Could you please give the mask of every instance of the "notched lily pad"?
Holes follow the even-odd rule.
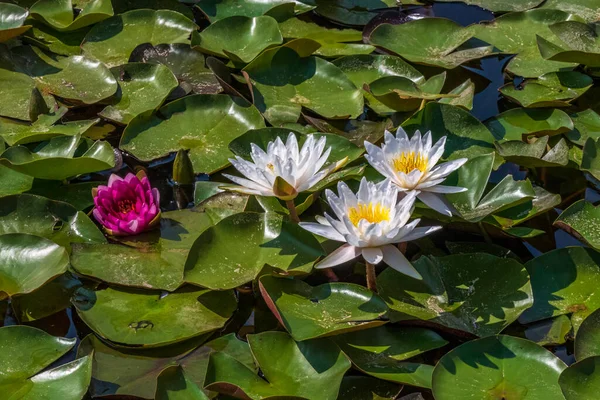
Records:
[[[596,23],[587,24],[577,21],[565,21],[554,24],[549,27],[553,34],[559,38],[561,42],[553,42],[549,40],[543,35],[537,36],[537,43],[541,54],[545,59],[549,60],[581,64],[591,67],[600,67],[600,39],[597,38],[600,31],[600,25]]]
[[[496,148],[500,156],[506,160],[528,168],[541,167],[557,167],[567,165],[569,160],[568,156],[569,148],[564,138],[560,139],[551,149],[548,144],[549,136],[544,136],[530,143],[526,143],[518,140],[512,140],[496,143]]]
[[[23,25],[29,14],[27,10],[15,4],[7,3],[2,3],[0,6],[0,42],[5,42],[20,35],[30,29],[32,25]]]
[[[554,223],[554,225],[564,230],[593,247],[600,250],[600,234],[598,222],[600,219],[600,209],[585,200],[579,200],[571,205],[561,213]]]
[[[592,400],[596,398],[600,389],[600,373],[597,372],[600,367],[600,356],[594,356],[578,362],[571,365],[562,372],[559,378],[559,384],[566,400]]]
[[[114,12],[110,0],[87,0],[83,1],[61,0],[38,0],[30,9],[31,16],[60,31],[73,31],[96,23],[113,16]],[[74,8],[78,8],[76,13]]]
[[[504,112],[486,121],[486,125],[498,141],[513,140],[519,140],[528,135],[534,135],[538,136],[549,135],[554,135],[571,131],[574,127],[573,122],[570,118],[564,111],[557,109],[536,109],[516,108]]]

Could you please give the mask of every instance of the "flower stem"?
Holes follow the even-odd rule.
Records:
[[[300,219],[297,213],[297,211],[293,200],[287,200],[286,203],[286,205],[290,213],[290,217],[293,222],[295,223],[299,223],[300,221]]]
[[[372,291],[376,293],[377,292],[376,279],[376,274],[375,267],[372,263],[366,262],[366,276],[367,288]]]

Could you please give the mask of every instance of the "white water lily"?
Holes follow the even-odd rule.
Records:
[[[383,262],[400,272],[417,279],[423,279],[406,258],[394,244],[418,239],[442,228],[438,226],[416,228],[421,219],[416,219],[407,224],[411,214],[417,192],[413,190],[398,202],[398,188],[388,180],[375,184],[363,178],[358,191],[355,195],[343,181],[338,183],[339,197],[330,190],[325,190],[325,196],[337,219],[325,213],[324,217],[317,217],[317,223],[301,222],[300,226],[313,233],[332,240],[346,243],[318,263],[314,268],[327,268],[344,263],[362,255],[367,262],[374,265]]]
[[[231,163],[245,178],[225,174],[223,175],[241,187],[228,187],[228,189],[248,194],[264,196],[274,196],[284,200],[290,200],[296,197],[299,193],[310,189],[332,172],[341,167],[347,162],[347,158],[332,164],[322,169],[328,158],[331,151],[330,147],[325,149],[326,140],[324,136],[317,140],[314,135],[308,135],[304,144],[300,150],[295,134],[290,132],[285,144],[280,138],[268,143],[266,152],[254,143],[251,144],[251,156],[253,163],[238,156],[234,159],[228,159]]]
[[[396,137],[386,130],[383,145],[379,147],[365,141],[365,147],[368,154],[364,156],[370,164],[379,172],[398,186],[400,191],[419,191],[418,198],[429,207],[443,214],[451,216],[453,208],[443,196],[443,194],[464,192],[467,188],[441,185],[448,175],[462,166],[468,159],[462,158],[436,165],[444,153],[446,140],[445,136],[432,145],[431,132],[427,132],[422,138],[419,131],[415,132],[410,140],[403,128],[398,128]]]

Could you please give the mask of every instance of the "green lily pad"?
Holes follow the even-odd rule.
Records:
[[[600,140],[595,140],[591,138],[588,138],[584,145],[580,167],[581,171],[586,171],[593,175],[596,178],[600,177],[600,157],[598,157],[598,152],[600,148]]]
[[[574,124],[574,130],[565,135],[572,142],[583,147],[589,137],[595,140],[600,139],[600,115],[591,109],[582,111],[570,115],[570,116]]]
[[[196,241],[191,250],[185,273],[185,281],[215,290],[220,290],[234,288],[255,279],[265,265],[292,275],[305,274],[311,272],[313,263],[324,253],[316,239],[309,233],[293,223],[284,221],[282,216],[272,213],[261,213],[245,212],[227,217],[214,226],[206,230]],[[231,251],[231,243],[236,243],[236,252]]]
[[[307,0],[305,3],[317,5],[316,12],[326,18],[345,25],[355,25],[359,26],[366,25],[368,22],[379,14],[378,10],[390,7],[395,7],[399,4],[394,0],[354,0],[350,1],[342,0]],[[403,0],[402,5],[419,4],[414,0]]]
[[[188,18],[194,21],[194,15],[191,8],[177,0],[120,0],[113,4],[115,14],[121,14],[128,11],[136,9],[170,10],[175,11],[182,14]]]
[[[68,247],[70,243],[105,243],[106,239],[96,226],[85,213],[78,211],[71,205],[63,202],[55,201],[39,196],[27,194],[0,197],[0,208],[3,212],[0,216],[0,234],[17,233],[22,233],[40,236],[49,239],[61,246]]]
[[[342,70],[350,80],[354,83],[356,87],[361,88],[367,105],[376,112],[381,114],[394,112],[394,110],[383,104],[367,91],[363,89],[364,85],[368,85],[382,77],[389,76],[398,76],[406,78],[412,81],[416,84],[421,84],[425,82],[424,76],[416,69],[398,57],[387,55],[353,55],[336,59],[333,64]]]
[[[297,0],[250,0],[242,2],[235,0],[201,0],[195,3],[209,19],[213,23],[228,17],[234,16],[257,17],[263,15],[267,15],[276,16],[281,9],[291,8],[294,13],[301,13],[309,11],[315,7]]]
[[[517,2],[510,0],[459,0],[465,4],[477,6],[494,12],[508,12],[525,11],[534,8],[544,2],[544,0],[522,0]],[[443,2],[451,2],[456,0],[437,0]]]
[[[40,144],[32,151],[24,146],[18,146],[10,147],[0,155],[0,163],[22,173],[41,179],[52,179],[59,180],[74,176],[113,168],[115,164],[113,149],[107,142],[98,141],[94,142],[88,139],[84,139],[79,135],[74,136],[56,137]]]
[[[546,135],[553,135],[568,132],[574,128],[573,122],[564,111],[557,109],[536,109],[516,108],[504,112],[486,121],[486,125],[498,141],[511,140],[521,140],[524,136],[531,135],[541,136]]]
[[[20,35],[30,29],[32,25],[23,25],[29,14],[27,10],[15,4],[3,3],[0,6],[0,42],[5,42]]]
[[[569,148],[564,138],[560,139],[558,143],[552,148],[548,145],[549,136],[544,136],[531,143],[526,143],[519,140],[510,140],[496,143],[496,148],[499,155],[507,161],[530,168],[539,167],[553,167],[566,166],[569,160],[568,157]]]
[[[61,108],[49,114],[39,116],[37,120],[31,124],[19,121],[0,118],[0,135],[9,146],[32,143],[50,139],[59,136],[71,136],[83,134],[90,128],[97,123],[100,119],[67,122],[63,124],[54,124],[67,112],[67,108],[61,107]]]
[[[442,18],[424,18],[410,21],[399,25],[393,25],[385,23],[378,26],[371,34],[369,38],[370,43],[399,55],[410,62],[449,69],[455,68],[471,60],[478,59],[491,54],[493,50],[492,46],[460,48],[473,36],[473,29],[464,27],[453,21]]]
[[[31,19],[27,22],[31,25],[31,29],[26,32],[23,37],[25,42],[29,43],[49,52],[65,56],[70,56],[79,55],[81,51],[80,45],[91,26],[86,27],[73,31],[59,31],[35,19]]]
[[[10,296],[32,292],[54,277],[66,272],[69,261],[68,253],[64,248],[45,238],[28,234],[16,233],[0,235],[0,246],[2,250],[0,254],[0,297]]]
[[[21,193],[30,190],[33,184],[34,179],[30,176],[11,169],[3,165],[0,165],[0,180],[3,184],[0,188],[0,197]]]
[[[559,384],[566,400],[592,400],[596,399],[600,388],[600,374],[597,372],[600,367],[600,356],[594,356],[575,363],[571,365],[562,372],[559,378]]]
[[[342,381],[337,400],[392,400],[397,398],[402,388],[402,386],[370,377],[362,376],[345,376]]]
[[[131,56],[130,61],[141,62],[158,63],[167,66],[179,81],[179,91],[185,94],[193,93],[196,94],[217,94],[223,91],[215,75],[205,64],[205,58],[203,54],[194,50],[188,44],[178,43],[173,44],[161,44],[154,46],[149,45],[145,47],[138,48]]]
[[[339,334],[345,332],[366,329],[387,323],[382,317],[388,312],[387,307],[381,298],[369,290],[359,285],[337,282],[325,284],[313,287],[300,280],[265,276],[260,279],[260,291],[267,305],[281,323],[295,340],[300,341]]]
[[[463,166],[446,181],[448,184],[467,188],[465,192],[447,195],[447,199],[452,203],[463,219],[472,222],[479,222],[488,216],[532,200],[536,195],[530,180],[520,181],[515,181],[511,175],[507,175],[495,186],[484,194],[494,163],[494,153],[475,157],[466,162]]]
[[[539,35],[537,39],[537,43],[541,54],[545,59],[549,60],[583,64],[590,67],[600,67],[600,40],[597,38],[600,27],[596,24],[589,25],[578,21],[565,21],[551,25],[549,30],[560,39],[559,43],[553,42],[543,35]]]
[[[255,371],[227,354],[219,352],[211,354],[205,380],[205,388],[225,394],[238,394],[248,399],[303,398],[326,400],[335,400],[344,374],[350,367],[350,363],[337,346],[327,339],[318,339],[296,342],[285,332],[265,332],[260,334],[248,335],[248,341],[253,355],[265,379],[258,376]]]
[[[161,213],[160,231],[150,232],[138,238],[133,239],[133,247],[119,244],[83,245],[74,246],[71,261],[72,266],[78,273],[96,278],[106,282],[133,287],[168,290],[173,291],[182,284],[185,264],[191,246],[202,232],[212,226],[214,222],[209,214],[195,209],[180,210]]]
[[[334,340],[342,350],[359,370],[371,376],[389,381],[427,388],[431,388],[431,375],[434,367],[405,360],[430,350],[442,347],[448,343],[433,331],[424,328],[400,327],[389,325],[336,336]]]
[[[560,359],[542,347],[526,340],[510,336],[500,335],[467,342],[444,355],[433,372],[433,392],[436,399],[446,400],[472,397],[476,392],[478,398],[493,399],[554,400],[563,400],[558,378],[566,366]]]
[[[393,321],[420,319],[482,337],[497,334],[517,319],[522,312],[531,306],[533,299],[531,286],[526,269],[518,262],[513,259],[501,258],[482,253],[452,255],[444,257],[421,257],[412,264],[423,277],[422,281],[408,278],[388,267],[377,278],[378,291],[390,308],[390,316]]]
[[[583,360],[590,357],[600,356],[600,311],[596,310],[583,320],[578,330],[575,342],[575,356],[577,360]]]
[[[206,53],[230,59],[235,62],[242,64],[246,64],[250,62],[264,50],[282,43],[283,39],[276,20],[268,16],[250,17],[236,16],[222,19],[213,23],[200,33],[194,31],[191,44],[193,48]]]
[[[600,18],[600,14],[598,9],[598,5],[595,0],[571,0],[567,2],[560,0],[545,0],[540,8],[553,9],[561,10],[571,14],[576,15],[584,19],[585,21],[590,22],[598,21]]]
[[[587,91],[593,84],[592,78],[587,75],[574,71],[566,71],[564,72],[553,72],[545,74],[536,79],[530,79],[526,80],[517,87],[510,83],[503,86],[499,89],[504,96],[524,107],[532,108],[539,107],[569,107],[571,102]]]
[[[556,226],[565,230],[596,249],[600,249],[600,233],[597,229],[597,222],[600,217],[600,209],[596,207],[591,203],[584,200],[579,200],[563,211],[554,223]]]
[[[110,68],[127,62],[132,51],[139,45],[143,43],[151,43],[152,45],[180,43],[189,43],[189,36],[197,27],[193,22],[181,14],[170,10],[158,10],[140,9],[127,12],[110,18],[95,25],[86,36],[81,46],[84,54],[102,62]]]
[[[233,98],[226,95],[193,95],[174,101],[164,106],[155,114],[146,112],[133,119],[126,128],[121,139],[120,147],[142,160],[148,161],[165,156],[180,149],[190,149],[188,154],[196,173],[213,173],[228,165],[231,154],[228,148],[230,142],[250,129],[264,128],[264,121],[257,109],[238,98]]]
[[[572,325],[570,320],[566,315],[562,315],[555,318],[544,320],[529,326],[525,331],[525,337],[541,346],[554,346],[563,344],[567,341],[567,337],[572,329]]]
[[[506,70],[515,75],[530,78],[536,78],[546,73],[565,70],[571,70],[576,64],[544,60],[538,49],[536,34],[550,40],[554,43],[558,43],[559,39],[553,34],[549,27],[553,23],[564,21],[570,18],[570,14],[557,10],[535,10],[510,13],[500,16],[492,21],[479,24],[475,29],[477,38],[485,41],[493,45],[501,51],[506,53],[517,54],[506,66]]]
[[[444,104],[448,104],[460,107],[466,110],[472,110],[473,106],[473,102],[476,88],[474,83],[469,79],[468,79],[448,93],[449,96],[441,98],[439,102]]]
[[[573,313],[571,319],[575,333],[584,319],[600,306],[594,294],[597,287],[594,283],[600,273],[600,253],[592,249],[580,247],[568,247],[554,250],[541,255],[525,264],[530,275],[534,296],[534,302],[532,307],[524,312],[518,320],[522,323],[528,323],[565,314]]]
[[[70,204],[78,210],[82,211],[88,209],[94,205],[92,194],[93,188],[105,183],[100,181],[92,181],[76,183],[66,183],[58,181],[41,180],[33,180],[33,184],[29,193]]]
[[[251,63],[243,69],[252,82],[255,105],[272,125],[278,127],[285,123],[296,123],[303,107],[309,109],[326,118],[357,118],[363,111],[363,98],[361,93],[339,68],[321,58],[309,54],[321,45],[311,39],[297,39],[279,47],[265,51]]]
[[[78,355],[92,354],[94,362],[93,379],[90,388],[90,393],[95,397],[112,396],[131,396],[152,399],[164,388],[164,376],[160,373],[171,367],[180,367],[190,385],[203,387],[209,355],[216,351],[226,353],[246,365],[253,367],[253,360],[248,344],[237,339],[234,334],[229,334],[199,346],[202,342],[196,338],[179,343],[155,349],[135,348],[113,348],[92,334],[83,339],[78,350]],[[207,396],[211,392],[204,391]]]
[[[47,24],[60,31],[71,31],[79,29],[83,27],[97,23],[114,15],[111,0],[97,0],[77,1],[73,4],[73,0],[38,0],[30,9],[31,16],[42,21]],[[76,15],[74,12],[74,5],[80,11]]]
[[[0,115],[6,117],[18,119],[26,121],[35,121],[39,114],[48,112],[48,108],[44,101],[42,95],[36,87],[34,80],[25,74],[0,68],[0,94],[3,98],[13,100],[11,101],[5,101],[0,104]]]
[[[471,158],[481,154],[487,154],[494,151],[493,145],[494,137],[485,126],[468,112],[461,108],[453,105],[431,102],[401,125],[409,134],[419,130],[423,133],[431,130],[433,141],[437,141],[443,136],[447,136],[446,146],[443,158],[448,159],[454,159],[464,157]]]
[[[105,118],[118,123],[127,124],[135,117],[144,112],[159,108],[167,97],[178,85],[178,81],[171,71],[166,66],[159,64],[129,63],[110,69],[117,81],[120,89],[112,100],[110,105],[103,109],[98,115]]]
[[[136,345],[150,347],[174,343],[210,332],[222,327],[231,316],[237,307],[237,302],[232,291],[213,292],[206,290],[200,290],[187,287],[164,296],[158,291],[109,288],[95,291],[85,288],[79,288],[71,298],[81,319],[100,336],[113,342],[129,345]]]
[[[91,379],[92,365],[90,357],[84,357],[63,365],[42,372],[48,365],[67,352],[74,344],[75,340],[54,337],[38,329],[26,326],[10,326],[0,329],[0,336],[5,347],[2,352],[0,375],[0,385],[3,389],[3,395],[15,400],[22,399],[39,399],[46,398],[70,400],[80,400],[86,392]]]
[[[181,366],[171,366],[161,372],[157,379],[157,391],[154,397],[157,400],[209,400],[209,397],[205,395],[203,391],[190,379],[186,375]]]

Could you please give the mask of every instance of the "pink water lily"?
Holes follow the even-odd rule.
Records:
[[[96,220],[101,223],[108,234],[117,236],[136,235],[156,225],[160,218],[159,193],[157,189],[151,187],[146,174],[142,171],[136,175],[129,173],[124,179],[113,173],[110,177],[107,186],[102,185],[92,190],[95,206],[93,213]]]

